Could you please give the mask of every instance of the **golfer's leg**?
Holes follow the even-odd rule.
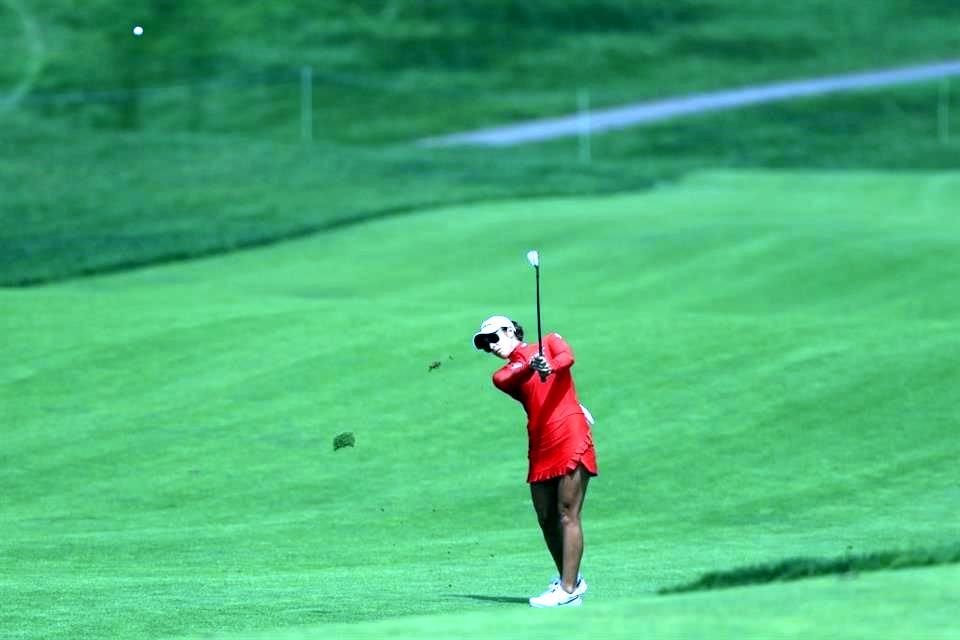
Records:
[[[576,587],[580,564],[583,551],[583,537],[580,514],[589,479],[589,475],[581,465],[574,470],[560,479],[558,489],[558,507],[563,535],[563,544],[561,578],[563,588],[571,593]]]
[[[532,500],[547,547],[558,569],[558,573],[562,573],[563,541],[558,508],[558,480],[551,480],[545,482],[531,483],[530,487]]]

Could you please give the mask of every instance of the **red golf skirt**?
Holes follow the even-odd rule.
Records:
[[[540,482],[563,476],[572,471],[582,464],[591,476],[597,476],[598,470],[595,451],[590,427],[584,415],[577,413],[536,428],[528,427],[529,445],[528,456],[529,460],[528,483]]]

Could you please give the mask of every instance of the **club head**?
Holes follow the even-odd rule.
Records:
[[[540,264],[539,254],[537,250],[531,250],[527,252],[526,257],[531,266],[538,268]]]

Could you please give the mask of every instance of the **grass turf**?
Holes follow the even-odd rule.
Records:
[[[577,89],[589,88],[593,107],[741,85],[948,58],[960,47],[956,2],[884,0],[841,7],[825,0],[794,3],[652,0],[421,3],[408,0],[323,3],[317,6],[138,0],[88,0],[80,13],[67,1],[0,2],[0,33],[12,53],[0,60],[0,93],[17,96],[0,107],[0,285],[26,285],[227,251],[297,237],[340,223],[429,206],[503,198],[638,190],[696,169],[776,167],[862,169],[955,168],[960,138],[938,139],[937,108],[960,104],[960,93],[933,85],[764,107],[594,138],[592,163],[579,164],[575,140],[511,151],[422,150],[407,144],[422,136],[568,111],[575,107]],[[314,66],[314,144],[300,145],[300,65]],[[134,18],[147,27],[143,38],[129,34]]]
[[[32,57],[43,58],[30,110],[78,124],[173,131],[243,132],[291,143],[299,136],[299,72],[302,64],[314,67],[316,133],[324,139],[352,143],[395,142],[492,123],[565,112],[575,107],[577,89],[590,87],[594,106],[762,82],[950,58],[960,45],[955,25],[960,9],[951,0],[884,0],[840,6],[828,0],[781,3],[716,0],[537,0],[533,2],[463,2],[425,3],[414,0],[332,0],[317,5],[239,5],[228,1],[130,0],[121,5],[111,0],[87,0],[82,13],[63,0],[19,3],[36,28],[27,31],[16,14],[0,5],[0,20],[14,45],[29,51],[29,40],[43,42],[42,53],[8,57],[0,62],[0,88],[17,80]],[[142,39],[129,34],[134,20],[146,26]]]
[[[958,396],[956,216],[960,178],[954,173],[718,173],[705,173],[642,195],[516,202],[434,211],[352,227],[267,249],[35,289],[0,291],[7,358],[0,369],[3,421],[0,586],[5,594],[0,625],[13,638],[140,637],[257,634],[317,637],[338,633],[414,635],[456,629],[543,628],[520,603],[551,574],[524,484],[522,411],[489,384],[493,360],[472,352],[467,339],[482,316],[501,311],[531,323],[533,282],[522,252],[533,245],[543,250],[544,329],[560,331],[574,344],[581,397],[599,418],[595,430],[602,475],[592,484],[586,510],[588,605],[570,624],[591,632],[644,629],[679,635],[807,634],[821,621],[838,637],[948,634],[957,628],[946,612],[956,596],[956,567],[666,597],[655,592],[713,570],[780,560],[953,544],[957,541],[954,419]],[[355,446],[334,451],[330,441],[345,430],[355,433]]]
[[[246,137],[142,132],[82,132],[66,146],[62,141],[71,131],[59,124],[23,119],[0,144],[0,190],[5,194],[0,219],[0,285],[24,285],[273,243],[357,220],[393,215],[433,204],[564,194],[605,193],[646,188],[700,168],[734,167],[922,169],[955,169],[960,137],[938,140],[935,112],[940,88],[935,84],[815,100],[708,116],[594,138],[592,163],[579,163],[575,141],[564,141],[507,151],[460,149],[428,151],[405,145],[376,149],[321,143],[309,148]],[[43,159],[25,164],[23,157]]]
[[[818,576],[831,575],[847,578],[856,578],[862,572],[882,571],[955,564],[960,562],[960,543],[931,549],[916,548],[893,551],[883,551],[860,554],[849,553],[833,558],[790,558],[777,562],[706,573],[696,580],[682,585],[660,589],[659,594],[670,594],[762,584],[774,582],[802,580]]]
[[[927,570],[914,570],[879,576],[873,575],[852,579],[820,579],[785,585],[696,594],[670,598],[632,597],[607,602],[593,600],[584,609],[564,611],[536,611],[490,602],[486,611],[474,605],[473,610],[452,614],[417,616],[380,621],[312,627],[262,633],[253,632],[214,636],[233,639],[315,640],[326,637],[365,638],[421,638],[425,636],[479,638],[548,638],[560,627],[565,633],[627,639],[639,637],[708,638],[773,637],[782,638],[894,638],[919,636],[939,640],[955,639],[958,626],[951,613],[960,572],[956,567]]]

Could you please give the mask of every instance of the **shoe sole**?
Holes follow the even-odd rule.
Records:
[[[567,602],[561,604],[551,605],[535,604],[532,602],[529,603],[532,608],[553,608],[574,607],[578,607],[583,605],[583,600],[582,595],[579,595]]]

